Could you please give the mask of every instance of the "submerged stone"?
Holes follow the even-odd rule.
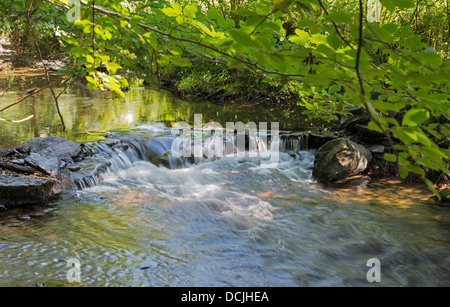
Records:
[[[328,142],[319,148],[316,154],[313,169],[313,175],[319,182],[332,182],[359,174],[365,170],[372,159],[371,152],[361,145],[344,138],[339,138]]]

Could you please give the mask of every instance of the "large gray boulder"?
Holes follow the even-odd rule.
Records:
[[[344,138],[339,138],[328,142],[319,148],[316,154],[313,169],[313,177],[317,179],[320,182],[332,182],[359,174],[365,170],[372,159],[371,152],[361,145]]]

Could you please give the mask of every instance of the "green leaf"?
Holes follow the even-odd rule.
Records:
[[[393,154],[387,153],[384,154],[384,158],[386,161],[393,162],[397,162],[397,156]]]
[[[92,83],[88,83],[87,86],[88,89],[94,91],[96,91],[98,88],[98,86]]]
[[[376,100],[374,101],[372,101],[372,103],[375,108],[380,111],[390,111],[399,112],[406,106],[406,102],[405,100],[399,101],[392,103],[384,101]]]
[[[173,2],[169,4],[171,5],[170,6],[179,14],[181,14],[183,10],[180,4],[176,3],[177,2]]]
[[[315,44],[317,45],[326,44],[327,42],[327,36],[325,35],[319,34],[321,33],[317,33],[312,35],[310,41]]]
[[[401,9],[404,9],[411,8],[415,7],[415,3],[411,0],[380,0],[382,5],[386,7],[390,12],[393,12],[396,8],[397,7]]]
[[[414,127],[419,125],[426,121],[430,116],[430,114],[428,110],[422,109],[410,109],[404,116],[402,121],[402,125],[405,126]]]
[[[422,144],[428,146],[429,146],[434,143],[423,133],[423,132],[420,128],[416,127],[407,127],[404,126],[400,127],[393,127],[391,130],[394,136],[395,137],[401,140],[404,144],[409,145],[416,143],[418,144]]]
[[[185,21],[184,16],[180,15],[176,17],[176,20],[178,24],[183,24]]]
[[[211,8],[207,11],[207,17],[210,19],[215,19],[217,17],[218,13],[217,9]]]
[[[70,52],[73,56],[77,58],[81,56],[82,52],[82,48],[80,47],[72,47],[70,50]]]
[[[383,132],[375,122],[371,121],[370,123],[369,121],[368,128],[370,130],[375,131],[380,133],[384,133]]]
[[[416,35],[412,36],[411,36],[405,39],[400,40],[398,43],[404,47],[405,47],[413,51],[417,51],[425,47],[426,45],[422,42],[422,38],[419,36],[414,36]]]
[[[182,13],[177,11],[172,8],[166,8],[162,9],[162,12],[168,16],[171,17],[176,17],[180,15]]]
[[[64,35],[61,35],[62,40],[71,45],[78,46],[79,44],[78,40],[75,39],[75,38]]]
[[[152,49],[156,50],[157,48],[157,38],[155,34],[151,32],[148,32],[142,35],[145,40],[152,48]]]
[[[221,14],[217,14],[216,19],[219,26],[224,27],[225,27],[225,19]]]
[[[272,8],[270,6],[266,6],[262,5],[263,6],[259,6],[256,8],[256,12],[258,15],[265,16],[266,16],[272,12]]]
[[[188,60],[180,57],[169,55],[167,56],[166,56],[169,60],[172,63],[178,66],[184,67],[192,65],[190,64],[192,63]]]
[[[314,16],[312,12],[313,11],[310,5],[306,3],[302,2],[298,0],[296,2],[299,8],[308,16],[312,19],[314,19]]]
[[[337,36],[339,35],[330,35],[327,37],[327,41],[330,46],[335,50],[337,50],[341,47],[342,43],[342,40]]]
[[[246,8],[242,8],[238,10],[237,9],[236,14],[237,14],[244,17],[254,16],[255,14],[255,12]],[[216,18],[214,17],[207,17],[211,19]],[[213,10],[217,11],[218,10],[212,9]],[[209,13],[209,10],[208,11]]]
[[[121,67],[121,66],[115,63],[109,62],[106,65],[106,67],[109,73],[112,74],[116,74],[117,70],[123,67]]]
[[[420,175],[423,176],[425,176],[425,171],[423,169],[416,165],[410,165],[409,167],[409,171]]]
[[[415,1],[411,0],[395,0],[395,2],[396,6],[400,8],[400,9],[404,9],[413,8],[415,7]]]
[[[85,29],[87,27],[92,27],[91,21],[86,19],[84,20],[76,21],[73,23],[83,29]]]
[[[90,83],[95,84],[93,85],[98,85],[98,81],[94,78],[91,76],[86,76],[86,80]]]
[[[134,27],[135,26],[143,19],[144,19],[144,18],[138,15],[133,15],[131,18],[130,22],[129,20],[130,25]]]
[[[226,19],[224,23],[224,27],[228,29],[236,27],[235,26],[235,21],[232,19]]]
[[[289,41],[299,45],[305,45],[309,42],[311,37],[310,36],[308,32],[302,30],[296,29],[295,32],[297,35],[289,37]]]
[[[329,20],[333,21],[337,23],[343,23],[350,24],[352,21],[352,15],[351,15],[348,13],[341,11],[340,11],[334,10],[336,11],[332,11],[325,17]]]
[[[341,88],[341,86],[337,84],[335,84],[331,85],[328,89],[328,93],[330,94],[334,94],[340,90]]]
[[[279,10],[284,11],[288,9],[291,4],[292,4],[293,0],[273,0],[273,6],[274,10]]]
[[[420,52],[418,55],[423,65],[428,66],[432,66],[436,67],[440,65],[442,61],[442,60],[441,56],[435,53],[424,51],[426,52]]]
[[[188,17],[191,18],[196,18],[196,14],[198,9],[197,8],[196,6],[187,4],[183,10],[183,14]]]
[[[87,54],[86,56],[85,54],[86,61],[89,63],[93,64],[95,60],[94,59],[91,55]]]
[[[232,29],[228,30],[228,32],[233,39],[238,45],[243,46],[253,46],[253,42],[251,38],[248,34],[241,31],[237,29]]]
[[[438,191],[434,188],[434,184],[428,179],[424,177],[422,178],[430,190],[435,194],[439,201],[441,201],[441,196]]]

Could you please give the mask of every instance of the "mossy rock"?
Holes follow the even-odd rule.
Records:
[[[328,142],[319,148],[316,154],[313,169],[313,177],[317,179],[320,182],[332,182],[356,175],[364,171],[372,159],[371,152],[361,145],[344,138],[339,138]]]

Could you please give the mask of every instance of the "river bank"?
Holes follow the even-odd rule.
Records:
[[[371,131],[367,127],[369,119],[363,108],[354,108],[348,116],[341,116],[339,120],[330,122],[314,121],[300,122],[305,118],[301,113],[305,110],[296,104],[301,97],[292,93],[285,87],[262,82],[247,75],[243,75],[214,63],[200,63],[191,68],[174,70],[173,65],[164,70],[158,84],[163,89],[193,105],[195,110],[197,105],[205,105],[203,111],[211,109],[229,108],[230,112],[227,120],[236,120],[236,112],[244,110],[247,118],[240,118],[245,122],[256,121],[254,110],[265,113],[270,116],[259,117],[258,121],[267,120],[282,122],[282,129],[295,133],[299,132],[328,140],[344,137],[367,148],[371,151],[373,158],[364,170],[364,175],[376,177],[395,177],[399,175],[398,169],[396,164],[383,159],[384,153],[392,153],[389,143],[383,134]],[[31,81],[30,85],[40,86],[45,80],[42,63],[35,63],[29,67],[21,67],[24,63],[16,63],[14,53],[7,46],[3,40],[0,55],[3,73],[0,77],[5,82],[5,86],[10,86],[15,77],[21,81],[24,94],[33,90],[23,87],[27,79]],[[430,172],[429,177],[436,185],[437,190],[447,188],[449,180],[448,175]],[[67,60],[56,60],[52,62],[46,62],[47,67],[51,67],[52,74],[63,67]],[[87,138],[71,137],[70,140],[80,143],[102,138],[102,132],[95,131],[95,136]],[[169,127],[177,120],[187,120],[187,116],[180,116],[163,120]],[[33,115],[28,116],[35,121],[35,126],[39,126],[37,109],[37,104],[35,100]],[[310,141],[310,149],[319,149],[323,142]],[[89,97],[112,95],[112,93],[90,92]],[[41,134],[35,129],[34,137],[45,138],[49,133]],[[406,181],[419,181],[419,177],[409,176]],[[56,135],[65,136],[58,131],[59,125],[54,130]],[[192,120],[193,114],[189,114],[188,122]],[[73,83],[85,83],[85,79]],[[128,129],[130,122],[122,127]],[[81,134],[87,132],[84,130],[80,129]],[[146,84],[155,89],[155,85]],[[73,91],[73,89],[67,88],[63,90]],[[9,90],[5,89],[3,96]],[[10,120],[13,124],[18,121]],[[272,115],[278,113],[283,116]],[[83,92],[87,89],[82,87]]]

